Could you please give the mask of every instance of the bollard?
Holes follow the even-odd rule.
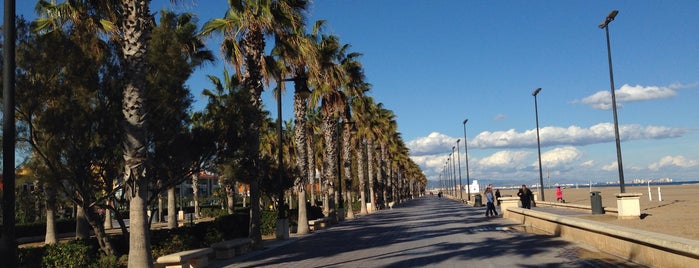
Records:
[[[599,191],[595,191],[591,192],[591,206],[592,214],[604,214],[604,210],[602,206],[602,202],[601,195]]]

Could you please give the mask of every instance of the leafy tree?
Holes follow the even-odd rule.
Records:
[[[80,214],[95,232],[102,250],[109,255],[116,255],[95,208],[111,193],[111,181],[116,175],[115,167],[119,167],[118,148],[119,137],[118,121],[119,101],[116,94],[120,78],[113,51],[113,45],[100,39],[96,32],[85,30],[86,24],[76,23],[68,25],[57,25],[29,42],[21,44],[18,54],[21,61],[18,79],[18,118],[27,125],[26,140],[32,147],[35,155],[47,172],[48,185],[57,187],[67,194],[79,208]]]
[[[301,12],[306,9],[307,1],[303,0],[270,0],[266,1],[242,0],[229,1],[229,8],[224,18],[215,19],[205,23],[202,29],[202,35],[208,35],[215,33],[222,33],[224,38],[221,46],[227,62],[232,63],[244,89],[249,92],[248,100],[253,112],[247,115],[248,119],[245,126],[247,130],[244,159],[238,164],[249,173],[238,178],[250,184],[251,203],[250,220],[250,236],[254,248],[261,247],[260,210],[258,205],[260,196],[259,183],[261,167],[261,160],[259,151],[262,120],[261,99],[261,94],[264,89],[263,81],[265,77],[264,66],[266,66],[264,55],[265,47],[265,35],[270,36],[301,22]]]
[[[146,93],[146,98],[150,119],[148,126],[148,145],[150,152],[153,181],[156,181],[153,198],[157,197],[163,189],[169,189],[169,195],[174,194],[174,186],[196,174],[201,170],[201,163],[204,152],[200,150],[194,150],[195,142],[191,127],[190,109],[192,102],[192,97],[185,83],[195,68],[214,60],[212,52],[205,49],[204,43],[196,33],[197,26],[195,16],[189,13],[179,14],[163,10],[160,14],[159,24],[153,29],[149,43],[150,49],[147,54],[148,66],[147,85],[149,89]],[[168,226],[172,228],[177,226],[175,215],[175,197],[168,197]]]

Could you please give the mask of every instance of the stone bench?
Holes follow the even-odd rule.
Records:
[[[308,222],[309,226],[309,229],[313,231],[322,229],[326,228],[328,224],[329,224],[331,219],[329,217],[326,217],[317,219],[313,220],[309,220]]]
[[[236,239],[223,241],[214,244],[210,247],[214,250],[216,259],[226,259],[245,254],[250,251],[252,240],[249,238],[238,238]]]
[[[156,261],[155,267],[173,268],[177,267],[186,268],[190,268],[206,267],[208,264],[208,255],[214,252],[211,248],[199,248],[201,249],[196,249],[179,252],[159,257]]]

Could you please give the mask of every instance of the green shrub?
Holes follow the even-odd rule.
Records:
[[[95,261],[93,257],[97,255],[96,249],[92,248],[86,241],[80,240],[76,240],[65,243],[59,243],[45,246],[46,251],[41,264],[42,267],[86,267]]]
[[[91,265],[92,268],[118,268],[127,267],[128,261],[128,255],[123,255],[119,257],[115,256],[110,256],[102,254],[101,253],[99,257],[96,261],[96,262]]]
[[[18,248],[18,263],[20,267],[41,267],[42,258],[45,254],[45,247],[28,247],[24,248]]]
[[[167,238],[162,241],[156,246],[154,242],[152,253],[154,259],[157,259],[158,257],[190,249],[197,248],[193,244],[192,237],[186,233],[180,234],[174,234]]]
[[[261,211],[261,231],[262,235],[270,235],[275,233],[276,223],[278,212],[269,210],[263,210],[265,211]]]
[[[247,211],[246,212],[227,215],[221,216],[216,218],[214,222],[216,229],[222,234],[224,239],[230,239],[243,237],[247,237],[249,233],[249,215]]]

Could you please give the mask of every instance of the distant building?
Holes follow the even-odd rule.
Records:
[[[219,179],[218,175],[211,173],[204,172],[200,172],[198,176],[198,188],[199,190],[198,194],[200,198],[204,198],[209,197],[213,195],[214,190],[220,188]],[[192,179],[190,178],[175,186],[175,192],[179,193],[179,197],[189,198],[193,198]]]

